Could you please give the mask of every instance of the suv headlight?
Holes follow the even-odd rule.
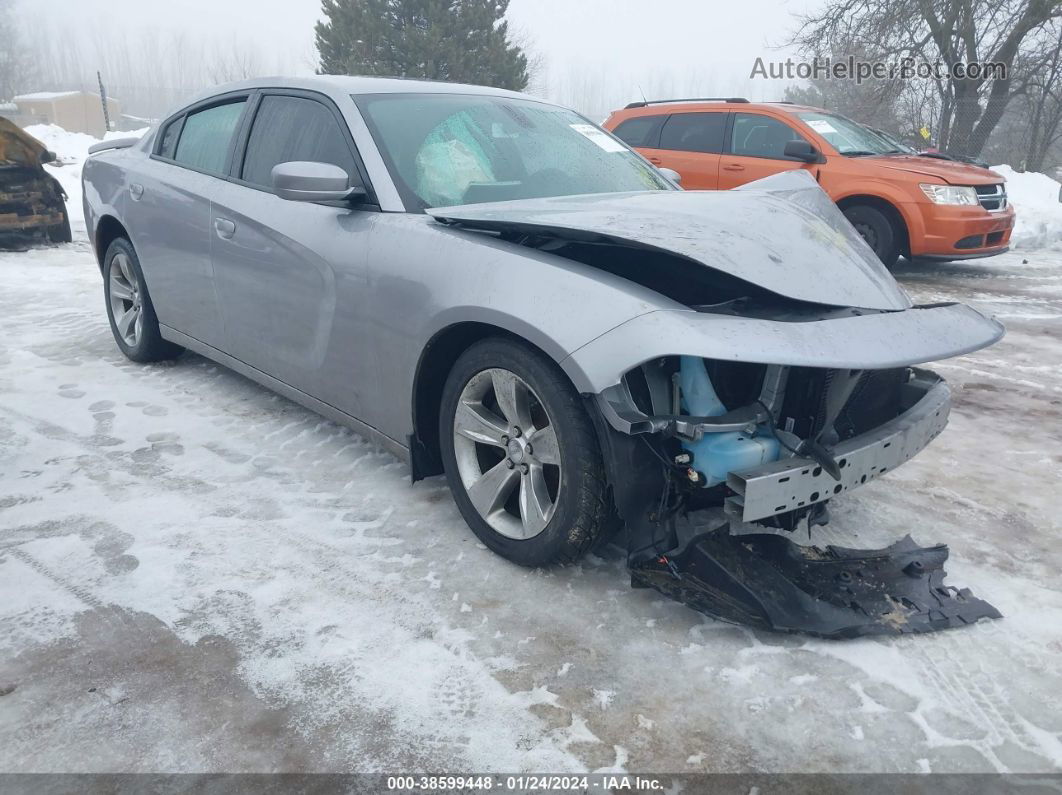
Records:
[[[979,202],[975,189],[968,186],[957,186],[921,183],[920,188],[930,201],[938,204],[978,206]]]

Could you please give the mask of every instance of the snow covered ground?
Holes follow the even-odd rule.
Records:
[[[1002,318],[1010,333],[997,347],[938,365],[956,391],[951,426],[915,461],[833,504],[834,521],[818,541],[872,546],[911,531],[918,541],[950,543],[949,578],[999,606],[1005,619],[924,637],[831,642],[768,634],[716,622],[651,592],[629,589],[620,550],[608,547],[573,567],[543,571],[520,570],[485,550],[464,525],[441,478],[409,486],[407,467],[356,436],[193,354],[164,365],[137,366],[121,357],[106,325],[99,272],[80,228],[72,245],[0,255],[0,771],[548,770],[715,771],[1062,771],[1062,551],[1062,250],[1029,249],[978,262],[903,266],[898,276],[918,301],[966,300]]]

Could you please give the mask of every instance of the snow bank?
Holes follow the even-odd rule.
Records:
[[[57,159],[54,163],[45,166],[49,173],[56,177],[68,195],[67,205],[73,235],[75,240],[86,238],[82,200],[81,177],[82,166],[90,146],[102,140],[87,134],[68,131],[54,124],[39,124],[26,127],[26,132],[39,140],[50,150],[56,154]],[[109,132],[104,136],[105,140],[118,138],[142,136],[148,128],[133,131]]]
[[[1061,183],[1044,174],[1032,172],[1021,173],[1014,170],[1011,166],[1005,164],[990,167],[1006,179],[1009,200],[1016,210],[1016,222],[1010,245],[1017,249],[1032,249],[1046,247],[1062,247],[1062,204],[1059,200]]]

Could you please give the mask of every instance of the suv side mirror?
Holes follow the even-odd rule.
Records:
[[[290,161],[274,166],[271,173],[273,188],[277,195],[286,200],[311,202],[360,200],[365,198],[367,191],[359,184],[352,184],[351,176],[343,169],[333,164],[305,161]]]
[[[57,156],[54,151],[45,150],[40,153],[39,158],[39,162],[43,164],[51,163],[57,160]]]
[[[658,169],[667,179],[679,185],[681,181],[681,175],[676,171],[672,169],[664,167],[659,167]]]
[[[784,156],[793,159],[801,160],[807,163],[817,162],[820,157],[820,153],[813,145],[806,141],[802,140],[793,140],[786,143],[784,149]]]

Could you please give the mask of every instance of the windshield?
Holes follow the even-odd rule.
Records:
[[[406,205],[411,209],[533,198],[583,194],[674,189],[658,172],[621,142],[569,110],[539,102],[493,96],[441,94],[374,94],[354,96]]]
[[[842,155],[854,156],[891,154],[902,153],[903,149],[871,129],[839,115],[816,112],[801,112],[796,115],[816,132],[824,138]]]

